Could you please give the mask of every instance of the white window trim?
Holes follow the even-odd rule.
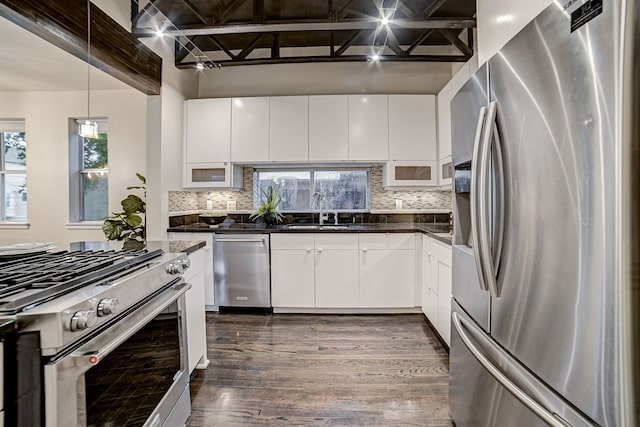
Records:
[[[67,229],[88,230],[101,229],[102,222],[94,221],[84,221],[80,219],[81,211],[80,203],[82,202],[80,194],[80,178],[81,174],[89,172],[106,172],[108,177],[108,169],[82,169],[81,151],[79,148],[78,119],[69,119],[69,222],[65,225]],[[108,120],[105,116],[100,118],[90,118],[98,124],[98,133],[108,132]]]
[[[364,209],[330,209],[329,212],[348,213],[369,213],[371,208],[371,168],[367,167],[334,167],[286,168],[287,167],[280,168],[276,167],[264,168],[254,167],[254,173],[265,172],[299,171],[306,172],[310,172],[310,192],[312,196],[315,191],[315,172],[336,171],[366,171],[367,175],[367,185],[366,189],[367,205]],[[319,213],[320,209],[315,208],[311,208],[307,210],[280,210],[280,212],[284,214],[303,213]],[[254,209],[256,206],[255,189],[257,182],[256,175],[254,175],[254,194],[252,197],[252,202]]]
[[[8,119],[0,119],[0,132],[26,132],[26,124],[24,119],[12,118]],[[27,221],[8,221],[0,219],[0,229],[28,229],[31,224]],[[0,169],[0,182],[3,180],[5,175],[23,175],[28,176],[27,169]],[[0,152],[0,160],[4,155]],[[3,194],[2,189],[0,186],[0,194]],[[27,206],[27,220],[28,218],[28,204]],[[0,218],[2,213],[0,208]],[[1,199],[0,203],[4,203]]]
[[[0,229],[15,230],[25,230],[30,228],[30,223],[28,222],[15,222],[3,221],[1,222],[0,223]]]

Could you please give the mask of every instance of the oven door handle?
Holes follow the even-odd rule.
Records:
[[[191,288],[192,284],[181,282],[172,286],[166,291],[146,303],[146,304],[123,319],[117,324],[113,326],[119,334],[114,338],[108,337],[112,334],[101,334],[96,337],[79,348],[68,356],[76,360],[76,366],[85,366],[88,368],[96,364],[146,325],[150,321],[156,317],[170,305],[177,300]]]

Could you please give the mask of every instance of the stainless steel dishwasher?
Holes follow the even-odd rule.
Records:
[[[246,307],[271,308],[270,273],[270,242],[268,234],[214,234],[214,280],[216,301],[220,307]]]

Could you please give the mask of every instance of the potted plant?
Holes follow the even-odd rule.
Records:
[[[111,213],[113,214],[105,219],[102,228],[107,240],[111,240],[124,241],[123,250],[139,250],[144,248],[146,240],[145,220],[146,206],[146,178],[136,172],[136,175],[143,185],[127,187],[127,190],[143,190],[143,198],[132,193],[120,202],[124,211]]]
[[[260,188],[261,196],[261,204],[253,210],[249,218],[253,220],[260,218],[262,218],[267,225],[273,225],[282,221],[284,217],[279,211],[278,207],[280,203],[280,197],[279,199],[278,189],[270,185],[265,192],[262,188]]]

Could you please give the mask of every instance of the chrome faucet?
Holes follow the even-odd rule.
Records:
[[[323,194],[319,192],[315,192],[313,196],[314,206],[312,207],[317,208],[319,208],[319,225],[323,225],[325,220],[328,220],[328,214],[324,214],[323,209],[324,211],[324,196]]]

